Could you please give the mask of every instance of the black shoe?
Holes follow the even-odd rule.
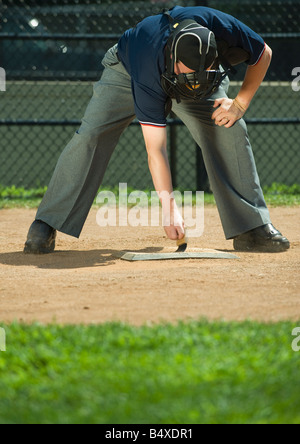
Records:
[[[55,248],[56,230],[51,227],[47,224],[39,220],[35,220],[31,226],[29,230],[27,240],[25,244],[24,253],[29,254],[45,254],[52,253]]]
[[[286,251],[290,248],[290,244],[287,238],[283,237],[283,235],[277,230],[276,230],[272,224],[267,224],[250,231],[239,236],[234,239],[234,249],[238,251],[247,251],[273,253]]]

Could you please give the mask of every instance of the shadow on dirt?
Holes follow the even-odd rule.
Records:
[[[122,255],[130,250],[119,251],[121,250],[104,249],[102,250],[78,251],[70,251],[58,250],[51,254],[43,255],[35,255],[25,254],[22,252],[0,253],[0,264],[10,266],[29,266],[44,269],[72,269],[96,267],[113,265],[120,259]],[[147,248],[140,250],[136,250],[136,252],[143,253],[153,253],[161,251],[161,248]]]

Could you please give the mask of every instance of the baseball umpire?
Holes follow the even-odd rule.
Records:
[[[177,7],[145,19],[136,26],[126,31],[115,46],[108,51],[102,62],[105,68],[100,80],[94,87],[94,94],[88,106],[80,127],[61,155],[47,191],[29,230],[24,252],[35,254],[54,252],[57,231],[79,237],[114,150],[122,133],[136,117],[140,121],[148,155],[150,172],[157,192],[172,195],[173,189],[167,153],[167,141],[166,118],[171,109],[184,123],[202,150],[211,188],[214,194],[226,238],[233,239],[235,249],[241,251],[282,252],[290,247],[289,241],[272,225],[261,187],[245,123],[242,119],[265,76],[271,61],[272,51],[260,36],[236,18],[217,10],[205,7]],[[164,227],[169,238],[175,240],[184,238],[184,222],[173,199],[162,200],[163,213],[169,216],[170,223]],[[239,94],[233,100],[227,96],[229,84],[228,72],[234,70],[233,66],[244,62],[248,66]]]

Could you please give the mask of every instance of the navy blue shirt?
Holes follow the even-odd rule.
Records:
[[[132,79],[132,90],[134,98],[136,116],[142,125],[166,126],[165,105],[167,97],[161,86],[160,79],[166,68],[165,63],[164,51],[170,32],[170,27],[168,18],[162,14],[147,17],[136,26],[126,31],[119,41],[118,46],[119,57]],[[246,63],[253,66],[260,60],[265,48],[265,44],[262,38],[247,26],[235,18],[218,10],[205,7],[184,7],[176,6],[169,12],[176,21],[181,21],[185,19],[191,19],[214,32],[217,40],[222,40],[228,43],[230,47],[240,47],[249,53],[249,59]]]

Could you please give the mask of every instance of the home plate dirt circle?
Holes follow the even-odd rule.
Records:
[[[118,321],[137,325],[205,319],[214,320],[253,320],[267,322],[286,320],[300,321],[300,308],[299,299],[300,233],[299,229],[300,207],[270,208],[272,223],[292,242],[289,252],[278,254],[244,253],[234,251],[232,241],[225,240],[217,210],[214,206],[205,207],[205,223],[203,237],[195,239],[189,239],[187,253],[211,250],[239,256],[236,260],[216,259],[203,259],[128,261],[120,259],[120,252],[149,253],[175,253],[177,243],[166,238],[162,227],[114,227],[100,228],[96,222],[97,209],[92,209],[79,241],[58,232],[56,252],[45,256],[24,255],[22,251],[28,230],[37,211],[26,209],[0,210],[0,325],[14,321],[29,323],[33,322],[67,324],[94,324],[113,321]]]

